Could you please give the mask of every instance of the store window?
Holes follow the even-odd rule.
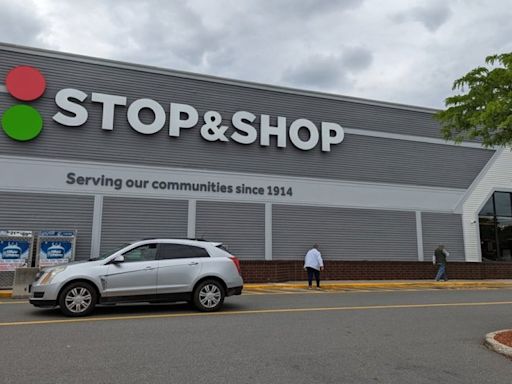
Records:
[[[482,257],[482,261],[512,261],[512,193],[506,192],[495,192],[479,213],[479,219],[480,233]]]

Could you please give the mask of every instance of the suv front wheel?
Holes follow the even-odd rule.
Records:
[[[97,301],[97,295],[96,291],[89,283],[83,282],[76,282],[70,284],[64,288],[59,297],[59,301],[60,311],[67,316],[77,317],[80,316],[85,316],[89,314],[93,311]]]
[[[220,282],[212,279],[212,280],[209,279],[202,282],[198,285],[194,291],[193,296],[193,300],[194,304],[200,311],[207,312],[211,312],[219,310],[222,307],[225,295],[224,289]]]

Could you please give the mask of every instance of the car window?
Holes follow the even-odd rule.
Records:
[[[205,248],[190,245],[180,244],[160,243],[158,250],[158,259],[173,259],[188,258],[209,257],[208,253]]]
[[[114,247],[116,248],[112,248],[103,253],[98,257],[91,258],[88,260],[92,261],[97,260],[101,260],[105,259],[110,256],[124,248],[131,244],[129,243],[125,243],[120,246]]]
[[[153,244],[148,244],[137,247],[131,250],[124,253],[125,262],[129,262],[148,261],[155,260],[156,256],[157,248],[157,243],[151,243]]]

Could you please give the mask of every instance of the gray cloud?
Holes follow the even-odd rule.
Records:
[[[354,73],[362,71],[370,66],[373,60],[371,51],[361,47],[351,47],[345,49],[342,54],[336,55],[324,55],[318,54],[309,56],[299,63],[287,69],[283,74],[283,81],[297,86],[308,87],[318,89],[331,90],[339,88],[344,88],[353,82],[351,78]]]
[[[200,68],[204,61],[205,56],[210,52],[218,49],[222,40],[222,32],[208,27],[204,24],[202,17],[184,2],[175,3],[173,7],[165,6],[166,2],[147,2],[131,1],[130,5],[135,10],[129,15],[131,26],[127,34],[130,40],[130,47],[120,52],[121,59],[131,61],[138,61],[143,58],[155,65],[166,66],[170,64],[176,69]],[[127,2],[119,3],[109,9],[110,17],[113,18],[125,9]],[[123,20],[118,28],[123,29],[127,20]]]
[[[315,55],[307,58],[297,65],[287,70],[283,75],[283,81],[301,86],[310,87],[318,89],[330,89],[334,87],[347,85],[348,81],[347,75],[343,67],[343,61],[341,57],[337,56],[327,56]]]
[[[437,107],[441,106],[454,80],[483,62],[484,57],[492,53],[512,51],[511,28],[512,8],[506,1],[494,2],[492,8],[480,0],[453,1],[444,3],[440,0],[396,0],[392,2],[373,0],[215,0],[139,0],[105,1],[28,0],[22,1],[0,0],[2,19],[0,26],[0,40],[7,42],[213,75],[256,82],[304,88],[378,100]]]
[[[430,2],[423,6],[418,6],[404,12],[399,12],[392,16],[392,20],[397,22],[416,21],[421,23],[431,32],[435,32],[444,24],[449,20],[452,15],[452,12],[448,5],[444,2]]]
[[[38,45],[40,36],[44,30],[44,23],[39,17],[31,3],[27,2],[6,2],[1,4],[1,9],[2,19],[0,23],[0,35],[4,41],[11,43],[25,45]]]
[[[302,0],[299,2],[296,0],[258,0],[249,2],[253,12],[262,13],[266,15],[273,15],[280,18],[299,18],[310,17],[316,15],[322,15],[329,12],[334,12],[338,13],[343,11],[357,8],[363,4],[364,0],[346,0],[342,1],[336,0]]]
[[[353,71],[359,71],[363,70],[367,68],[371,65],[373,59],[372,52],[366,48],[360,47],[352,47],[344,50],[342,57],[342,62],[343,66]]]

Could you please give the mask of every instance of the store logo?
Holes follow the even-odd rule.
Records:
[[[40,133],[43,127],[43,120],[39,112],[34,108],[26,104],[16,104],[6,110],[3,114],[1,121],[1,125],[6,135],[12,139],[18,141],[28,141],[37,137]],[[14,68],[7,74],[5,84],[8,92],[16,99],[22,101],[34,101],[42,96],[46,88],[46,81],[44,77],[38,69],[27,66],[19,66]]]
[[[90,102],[102,105],[101,130],[112,131],[116,129],[115,118],[117,109],[124,109],[128,125],[135,131],[144,135],[152,135],[159,132],[167,126],[168,136],[178,138],[187,129],[196,129],[202,139],[211,142],[234,142],[245,145],[257,143],[263,147],[274,145],[280,148],[286,148],[289,141],[297,149],[308,151],[320,145],[322,152],[329,152],[332,146],[344,141],[344,129],[337,123],[321,121],[319,125],[308,119],[300,118],[291,121],[283,116],[272,116],[265,114],[258,116],[248,111],[237,111],[229,115],[213,110],[200,111],[191,105],[172,102],[163,105],[155,100],[148,98],[137,99],[129,102],[126,96],[92,92],[90,95],[78,89],[66,88],[58,91],[54,98],[55,103],[61,110],[52,117],[53,121],[65,127],[80,127],[88,121],[89,113],[87,108],[90,103],[85,101],[90,97]],[[1,121],[2,128],[7,136],[14,140],[23,142],[33,140],[42,132],[43,120],[38,110],[26,104],[17,104],[4,111]],[[7,91],[16,99],[25,102],[33,101],[41,97],[46,89],[46,80],[38,69],[28,66],[19,66],[12,69],[7,75],[5,83]],[[142,110],[152,111],[153,120],[149,121],[141,119]]]

